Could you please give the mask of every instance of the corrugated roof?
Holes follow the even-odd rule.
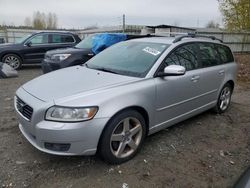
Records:
[[[174,28],[183,29],[195,31],[195,29],[191,28],[182,27],[169,25],[158,25],[156,26],[147,26],[145,27],[152,28]]]

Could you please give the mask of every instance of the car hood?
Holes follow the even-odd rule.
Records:
[[[0,49],[3,49],[16,47],[20,46],[20,44],[8,43],[2,43],[4,44],[0,44]]]
[[[71,54],[76,53],[80,53],[78,52],[82,53],[86,52],[87,54],[90,50],[91,52],[91,49],[86,49],[76,48],[72,47],[74,48],[65,48],[61,49],[51,50],[46,53],[47,55],[60,54],[70,53]]]
[[[45,102],[59,99],[65,97],[80,93],[87,92],[98,89],[99,90],[105,89],[119,85],[124,84],[138,80],[139,78],[125,76],[99,71],[82,66],[75,66],[73,67],[67,68],[56,71],[43,75],[28,82],[22,86],[24,90],[35,97]]]

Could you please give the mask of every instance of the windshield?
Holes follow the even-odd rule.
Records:
[[[84,39],[74,47],[78,48],[87,49],[91,49],[92,47],[92,43],[93,35],[91,36],[89,36]]]
[[[169,46],[168,44],[145,42],[128,41],[124,42],[121,42],[115,45],[108,48],[87,62],[87,67],[90,68],[124,75],[138,77],[145,77],[149,71],[156,61],[161,55]]]
[[[30,34],[28,35],[27,35],[23,37],[16,39],[15,44],[21,44],[22,43],[32,35]]]

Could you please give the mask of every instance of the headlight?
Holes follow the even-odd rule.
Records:
[[[98,109],[97,107],[83,107],[85,108],[77,107],[65,107],[53,106],[47,110],[45,118],[47,120],[53,121],[68,122],[76,122],[88,120],[92,119],[95,115],[97,113]]]
[[[54,60],[58,62],[62,61],[66,59],[70,56],[72,55],[70,54],[55,54],[51,56],[51,60]]]

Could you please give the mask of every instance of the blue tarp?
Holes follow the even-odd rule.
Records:
[[[98,54],[99,53],[108,47],[114,44],[119,42],[124,41],[127,39],[127,35],[126,34],[112,33],[113,34],[107,33],[103,33],[105,34],[97,34],[93,37],[92,42],[92,50],[94,54]]]

